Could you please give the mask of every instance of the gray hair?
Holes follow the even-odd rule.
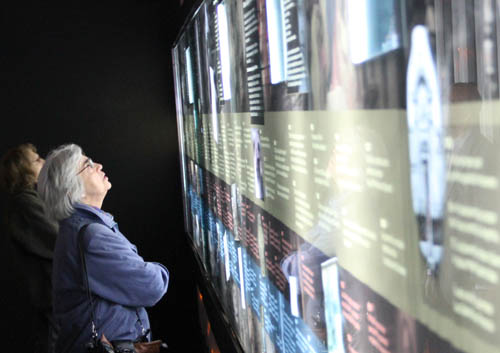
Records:
[[[84,187],[81,179],[77,174],[83,154],[80,146],[73,144],[67,144],[59,147],[50,152],[47,157],[45,163],[40,172],[37,187],[38,192],[45,203],[48,211],[51,217],[58,221],[68,218],[74,211],[74,204],[80,201],[84,194]]]

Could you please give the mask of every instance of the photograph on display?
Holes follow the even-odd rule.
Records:
[[[328,16],[329,21],[324,24],[330,27],[332,35],[327,43],[323,44],[323,51],[330,50],[330,55],[325,55],[329,60],[323,66],[329,70],[326,70],[328,81],[324,83],[314,82],[312,84],[313,89],[319,85],[327,84],[326,91],[326,97],[317,96],[315,100],[319,101],[326,100],[326,108],[329,110],[336,110],[351,109],[360,106],[361,87],[358,82],[358,71],[350,57],[350,47],[352,44],[349,37],[348,22],[348,0],[335,0],[331,6],[333,6],[333,15]],[[314,90],[320,94],[320,90],[316,89]],[[319,79],[324,82],[320,75]],[[316,73],[315,77],[319,76]]]
[[[326,345],[327,336],[325,317],[325,304],[324,291],[321,274],[321,264],[329,258],[323,252],[308,242],[304,242],[298,246],[296,262],[298,281],[298,285],[301,309],[301,316],[307,326],[308,325],[318,338],[322,342]]]
[[[216,236],[217,238],[215,242],[216,247],[213,254],[211,254],[212,275],[214,286],[218,295],[222,295],[223,292],[224,294],[225,276],[224,249],[224,229],[216,228]]]
[[[257,235],[258,257],[261,276],[266,277],[267,275],[266,263],[265,238],[266,236],[264,232],[263,226],[263,222],[266,221],[263,216],[259,213],[256,214],[257,220],[257,228],[256,226]]]
[[[262,200],[265,198],[265,194],[263,168],[263,158],[261,152],[260,132],[258,128],[252,128],[251,132],[253,151],[253,166],[255,171],[254,175],[254,179],[255,197]]]
[[[233,226],[233,234],[236,241],[241,240],[240,233],[243,232],[244,226],[243,218],[242,205],[241,194],[239,190],[238,185],[235,183],[231,185],[231,206]]]
[[[260,312],[257,313],[253,310],[247,310],[247,315],[248,324],[247,326],[249,331],[248,334],[249,339],[246,352],[247,351],[250,353],[258,353],[268,351],[264,347],[263,326],[263,322],[259,318]],[[271,352],[273,351],[269,350]]]
[[[350,45],[350,55],[353,63],[358,64],[374,58],[399,47],[403,44],[400,35],[400,23],[398,23],[400,15],[399,1],[393,0],[381,0],[377,1],[365,0],[350,0],[345,2],[348,6],[348,27],[350,42],[357,45]],[[385,20],[381,21],[382,17]]]
[[[217,47],[218,51],[217,64],[219,80],[219,96],[221,101],[227,101],[232,99],[232,89],[231,66],[230,45],[229,40],[228,17],[227,8],[225,2],[220,2],[216,7],[217,38],[218,36]]]
[[[258,0],[247,2],[246,14],[255,18],[246,28],[248,39],[252,38],[252,43],[249,47],[250,61],[255,64],[255,56],[258,55],[259,65],[249,65],[249,79],[256,80],[254,84],[259,84],[259,92],[264,93],[257,95],[260,109],[267,111],[298,110],[308,109],[309,78],[307,63],[308,43],[307,13],[308,1],[286,0]],[[252,124],[261,124],[262,122],[252,120]],[[250,70],[256,75],[250,76]],[[258,35],[254,32],[258,30]]]
[[[337,260],[337,258],[333,258],[326,261],[321,264],[322,270],[322,279],[324,291],[324,299],[325,319],[327,338],[327,343],[328,353],[332,353],[345,352],[342,330],[343,324],[343,320],[341,309],[339,279]]]
[[[219,128],[218,105],[218,97],[217,90],[215,82],[215,72],[211,66],[209,69],[210,92],[211,112],[210,110],[211,116],[211,126],[213,139],[217,144],[219,141]]]
[[[219,265],[219,276],[213,279],[214,283],[215,282],[217,293],[220,299],[222,305],[228,313],[231,309],[231,288],[230,290],[231,284],[230,280],[231,278],[231,268],[229,250],[229,244],[231,241],[231,237],[226,230],[222,235],[221,233],[221,238],[218,244],[218,255],[219,259],[217,262]]]
[[[231,99],[230,104],[226,104],[224,108],[224,112],[249,112],[249,101],[250,97],[248,89],[245,50],[245,46],[237,44],[245,42],[244,27],[243,8],[245,1],[231,0],[233,1],[224,1],[226,12],[226,17],[228,32],[228,40],[229,46],[228,50],[229,66],[229,74],[231,85]]]
[[[243,15],[245,50],[245,65],[247,73],[247,79],[249,103],[249,110],[252,124],[264,124],[264,91],[262,77],[262,68],[261,61],[262,51],[265,55],[265,50],[261,48],[259,38],[259,32],[262,27],[262,15],[258,3],[263,0],[251,0],[243,2]]]
[[[372,109],[390,107],[405,107],[404,89],[404,67],[406,60],[403,55],[403,27],[406,23],[404,8],[400,1],[388,0],[376,2],[363,0],[349,1],[345,0],[325,1],[320,0],[311,7],[310,18],[310,48],[309,61],[311,81],[311,109],[337,110],[363,108]],[[386,25],[384,21],[379,20],[380,16],[388,18],[393,25]]]
[[[308,59],[308,69],[310,77],[310,91],[309,108],[312,110],[325,110],[327,106],[327,93],[329,89],[329,84],[333,73],[332,62],[332,48],[334,35],[333,31],[334,23],[333,21],[335,1],[322,0],[311,1],[310,9],[309,26],[310,35]]]
[[[407,86],[407,109],[411,174],[412,205],[417,219],[420,252],[425,258],[429,275],[437,274],[443,251],[443,223],[446,187],[446,164],[444,150],[444,126],[441,108],[436,65],[431,51],[429,34],[424,26],[416,26],[412,32],[412,45],[408,67]]]
[[[196,213],[195,213],[193,218],[194,240],[195,244],[197,245],[198,249],[201,249],[201,236],[202,230],[201,232],[200,218],[198,214]]]
[[[193,63],[193,56],[191,45],[185,48],[185,55],[186,77],[187,96],[188,96],[187,102],[192,106],[192,110],[196,119],[196,114],[197,110],[195,104],[194,106],[195,100],[195,75]]]
[[[267,39],[265,43],[268,47],[268,64],[264,67],[269,67],[264,80],[266,94],[265,98],[267,110],[273,111],[304,110],[308,109],[309,78],[308,63],[309,30],[307,13],[310,2],[293,0],[289,1],[279,0],[266,1],[266,20]]]
[[[220,275],[220,266],[219,259],[220,261],[218,250],[219,246],[218,242],[221,237],[220,235],[223,231],[223,227],[219,221],[214,217],[212,213],[209,213],[209,222],[210,222],[208,247],[209,257],[209,263],[207,267],[210,269],[210,275],[216,280]]]
[[[202,4],[198,10],[198,14],[194,20],[194,36],[196,55],[197,76],[196,80],[198,93],[198,109],[202,115],[210,112],[210,94],[208,74],[207,70],[208,64],[207,60],[208,46],[208,42],[206,41],[207,25],[206,4]]]

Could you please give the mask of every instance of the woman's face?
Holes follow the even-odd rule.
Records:
[[[35,175],[35,179],[38,180],[39,173],[45,162],[45,160],[38,155],[39,154],[31,150],[28,150],[27,156],[30,162],[31,166],[32,169]]]
[[[93,199],[103,199],[108,191],[111,187],[111,183],[109,182],[108,178],[101,168],[103,167],[101,164],[94,162],[89,158],[85,156],[82,156],[81,162],[78,174],[81,178],[84,185],[85,193],[85,198],[92,200]]]

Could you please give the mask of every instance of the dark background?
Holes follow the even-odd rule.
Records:
[[[180,175],[171,50],[173,43],[193,4],[198,1],[160,0],[68,1],[59,3],[42,1],[12,1],[0,5],[1,27],[0,36],[1,96],[0,154],[19,143],[30,142],[37,146],[40,155],[44,156],[52,149],[64,143],[75,143],[81,146],[86,154],[102,164],[113,186],[103,203],[103,209],[114,214],[122,232],[135,244],[146,261],[162,262],[171,270],[169,291],[159,304],[149,310],[154,338],[164,338],[175,351],[199,352],[201,339],[196,308],[193,266],[183,229]],[[22,314],[22,288],[15,288],[19,281],[10,267],[9,255],[3,246],[1,269],[2,338],[21,339],[25,319]]]

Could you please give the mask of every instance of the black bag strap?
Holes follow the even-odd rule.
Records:
[[[84,285],[86,289],[87,295],[90,305],[91,324],[92,332],[92,338],[97,341],[98,337],[98,334],[96,329],[94,313],[94,309],[92,297],[90,290],[86,262],[83,244],[83,236],[84,232],[89,225],[90,224],[85,224],[79,231],[77,240],[80,254],[81,265],[83,274],[84,274],[83,279]]]
[[[83,235],[85,231],[89,224],[86,224],[80,228],[78,235],[78,244],[80,255],[82,271],[84,275],[83,277],[84,285],[86,288],[87,295],[90,305],[91,324],[92,332],[92,337],[95,341],[98,340],[98,334],[95,323],[94,308],[89,282],[85,255],[83,243]],[[146,337],[150,331],[150,329],[145,329],[140,318],[137,308],[135,311],[140,325],[142,330],[142,335],[141,340],[147,340]]]

